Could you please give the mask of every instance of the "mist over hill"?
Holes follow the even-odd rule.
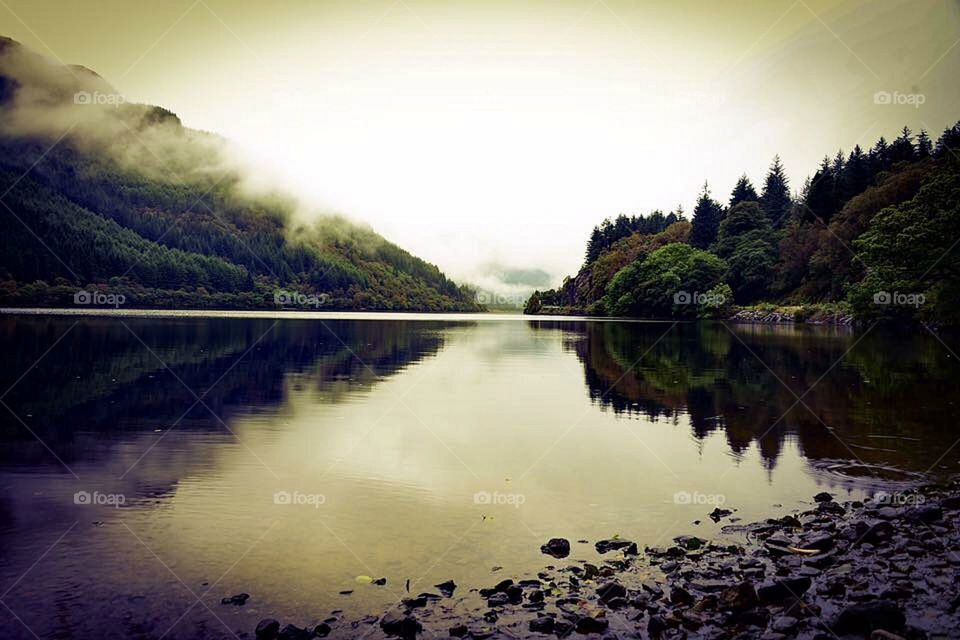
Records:
[[[106,80],[87,68],[54,63],[11,39],[0,37],[0,223],[6,229],[0,240],[0,304],[14,306],[58,306],[104,302],[113,305],[174,308],[304,308],[427,311],[479,311],[475,292],[448,279],[436,266],[417,258],[366,227],[336,215],[302,211],[297,199],[269,188],[269,179],[246,167],[228,141],[213,134],[184,127],[175,113],[158,106],[128,103]]]

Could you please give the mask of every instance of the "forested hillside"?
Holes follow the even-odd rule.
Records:
[[[102,293],[127,306],[179,308],[276,308],[465,311],[478,310],[473,291],[452,282],[437,268],[383,239],[370,229],[335,216],[297,215],[299,204],[287,196],[249,187],[249,172],[232,159],[226,140],[184,127],[176,115],[160,107],[127,103],[101,78],[87,69],[54,64],[11,40],[0,37],[0,257],[0,306],[71,306],[78,291]]]
[[[535,292],[527,302],[526,313],[565,313],[660,318],[728,317],[736,306],[783,306],[802,316],[817,308],[852,314],[861,321],[907,319],[953,324],[960,322],[960,136],[960,123],[949,128],[934,142],[925,130],[915,134],[905,127],[892,143],[881,137],[869,151],[859,148],[827,158],[793,195],[779,156],[773,161],[759,191],[744,174],[725,203],[716,200],[705,183],[689,222],[679,212],[603,221],[590,235],[584,264],[575,277],[565,279],[560,289]]]

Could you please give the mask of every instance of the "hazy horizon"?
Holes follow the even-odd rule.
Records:
[[[237,143],[270,180],[294,192],[313,209],[337,211],[362,222],[461,281],[508,290],[527,275],[552,284],[579,268],[588,231],[605,217],[682,206],[689,216],[701,185],[708,180],[717,199],[725,201],[737,176],[746,171],[758,189],[773,155],[780,154],[795,191],[824,155],[895,136],[903,125],[936,135],[959,117],[959,2],[752,2],[726,7],[680,2],[457,2],[285,3],[281,8],[250,2],[183,1],[144,7],[109,1],[77,11],[62,0],[38,4],[8,0],[0,5],[3,33],[56,60],[94,69],[129,100],[169,107],[189,127],[216,132]],[[877,104],[877,91],[921,96],[922,104]]]

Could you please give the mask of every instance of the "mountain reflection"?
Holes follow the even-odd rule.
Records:
[[[0,387],[10,392],[2,400],[11,409],[0,414],[0,462],[32,463],[53,458],[39,443],[39,438],[64,462],[96,455],[96,451],[80,443],[85,432],[112,439],[124,433],[169,429],[226,431],[232,417],[256,411],[275,410],[284,402],[286,383],[312,387],[319,401],[336,402],[341,396],[369,389],[379,381],[440,350],[443,343],[442,330],[449,322],[362,322],[331,320],[325,322],[238,318],[125,319],[96,317],[81,318],[10,316],[0,318],[0,340],[5,346],[5,365],[0,372]]]
[[[857,475],[891,474],[893,467],[912,472],[956,470],[958,455],[945,455],[958,435],[950,426],[957,390],[955,379],[957,363],[947,347],[929,334],[893,336],[874,331],[861,336],[845,329],[750,325],[642,323],[530,321],[537,330],[563,330],[566,334],[565,347],[582,362],[590,400],[619,415],[679,421],[684,415],[697,439],[722,430],[732,454],[739,456],[755,443],[767,467],[774,468],[787,438],[795,438],[802,454],[816,464],[838,467],[842,472]]]

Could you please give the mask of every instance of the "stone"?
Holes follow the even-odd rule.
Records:
[[[542,616],[530,621],[529,626],[529,630],[532,632],[547,634],[552,634],[554,631],[556,619],[548,616]]]
[[[757,589],[757,594],[760,601],[765,604],[775,604],[780,603],[789,598],[798,598],[804,594],[811,586],[811,579],[808,577],[795,577],[793,578],[785,578],[775,579],[771,582],[760,585]]]
[[[722,609],[734,611],[741,611],[752,608],[759,604],[759,600],[754,586],[750,581],[745,581],[737,585],[726,589],[720,594],[719,604]]]
[[[246,593],[241,593],[229,597],[225,597],[221,599],[221,604],[225,605],[230,604],[237,606],[243,606],[250,597],[250,595]]]
[[[415,638],[416,634],[423,630],[421,624],[412,616],[395,612],[389,612],[381,618],[380,625],[381,629],[388,635],[397,636],[403,638]]]
[[[617,539],[608,539],[606,540],[602,540],[595,543],[595,547],[598,553],[603,554],[613,550],[630,547],[633,541]]]
[[[255,632],[255,636],[256,640],[272,640],[276,638],[280,629],[280,622],[271,618],[265,618],[260,621],[257,626]]]
[[[545,554],[550,555],[556,558],[564,558],[568,556],[570,552],[570,544],[568,540],[563,538],[552,538],[545,544],[540,547],[541,552]]]
[[[904,626],[906,619],[904,614],[896,604],[887,600],[875,600],[849,606],[840,613],[832,626],[834,632],[838,634],[868,634],[875,630],[898,631]]]
[[[452,579],[447,581],[439,584],[433,585],[446,597],[452,597],[457,587],[456,583]]]
[[[833,500],[833,496],[829,493],[825,492],[820,492],[813,497],[814,501],[819,502],[817,503],[824,502],[829,502]]]

